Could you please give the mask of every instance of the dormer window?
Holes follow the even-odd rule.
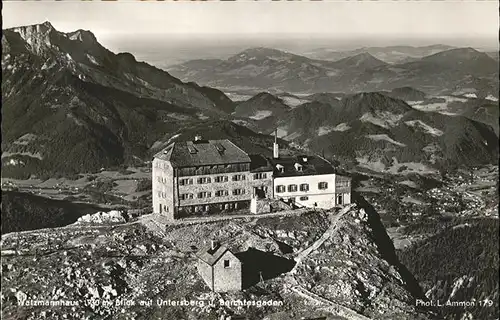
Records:
[[[294,165],[297,172],[302,172],[303,166],[301,164],[297,163],[294,164],[296,165]]]
[[[276,168],[280,173],[284,173],[284,166],[280,164],[278,164],[277,163]]]
[[[302,156],[302,162],[306,163],[307,161],[308,163],[308,159],[305,155],[303,158]]]

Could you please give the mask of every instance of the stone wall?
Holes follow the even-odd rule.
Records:
[[[242,290],[242,268],[240,260],[233,254],[228,250],[217,262],[213,267],[214,269],[214,291],[220,292],[231,291],[237,291]],[[229,260],[229,266],[227,269],[224,265],[225,260]]]
[[[175,210],[174,205],[174,189],[173,168],[169,161],[162,160],[155,158],[152,163],[152,191],[153,209],[153,213],[157,213],[172,218]]]
[[[262,199],[252,198],[250,206],[250,209],[251,213],[256,214],[260,214],[272,212],[271,211],[270,199]]]
[[[267,172],[259,172],[267,174],[265,179],[254,179],[254,173],[250,173],[248,183],[249,188],[252,192],[251,195],[253,195],[253,188],[255,187],[259,188],[261,187],[265,187],[265,195],[263,195],[267,198],[272,198],[273,196],[273,172],[271,171]]]
[[[263,186],[267,187],[267,194],[272,194],[272,175],[268,173],[268,179],[254,180],[252,172],[237,172],[235,173],[231,173],[207,175],[191,176],[188,178],[193,179],[193,184],[189,185],[179,185],[178,180],[186,177],[176,177],[174,182],[177,189],[175,197],[176,205],[179,206],[191,206],[215,203],[224,203],[244,201],[250,201],[253,194],[253,187]],[[214,182],[216,176],[228,176],[228,182]],[[207,198],[197,198],[199,192],[211,192],[211,197]],[[177,198],[179,194],[193,194],[193,198],[183,200]],[[198,178],[209,178],[211,179],[211,183],[201,184],[197,183]],[[215,196],[215,192],[219,190],[228,190],[228,195],[222,196]],[[245,176],[245,180],[236,181],[232,181],[232,177],[238,174]],[[233,194],[233,189],[244,189],[246,193],[238,195]]]
[[[245,200],[243,201],[229,202],[213,203],[201,205],[191,206],[187,206],[177,207],[177,209],[174,218],[181,218],[195,215],[212,214],[218,214],[216,213],[225,214],[229,214],[233,211],[248,208],[250,204],[250,200]]]

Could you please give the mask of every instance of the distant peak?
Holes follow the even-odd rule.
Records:
[[[385,63],[383,61],[375,57],[371,54],[367,52],[363,52],[351,57],[352,59],[361,61],[365,61],[376,62],[381,64]]]
[[[255,97],[276,97],[270,93],[265,91],[266,92],[261,92],[256,95]]]
[[[43,23],[37,24],[28,25],[11,28],[11,30],[17,31],[22,30],[27,30],[27,29],[31,30],[35,30],[39,32],[41,31],[44,32],[49,31],[56,30],[53,26],[49,21],[44,21]]]
[[[267,100],[271,100],[275,101],[280,102],[284,101],[281,98],[270,92],[264,91],[266,92],[261,92],[256,95],[253,97],[254,99]]]
[[[361,66],[370,67],[375,67],[377,66],[386,64],[385,62],[379,59],[378,59],[369,53],[367,52],[362,52],[355,55],[348,57],[345,58],[338,61],[339,62],[345,63],[349,65]]]
[[[234,57],[242,58],[248,56],[254,57],[257,56],[268,56],[277,55],[281,56],[289,53],[277,49],[262,47],[253,47],[255,48],[250,48],[243,51],[235,55]]]
[[[53,25],[48,21],[44,21],[41,25],[42,25],[48,28],[54,29]]]
[[[374,56],[367,52],[362,52],[352,57],[365,58],[372,58],[377,59]]]
[[[68,38],[70,38],[72,40],[78,40],[84,42],[97,42],[97,40],[94,34],[91,31],[79,29],[76,31],[67,33]]]
[[[351,98],[363,100],[368,99],[376,99],[391,100],[391,97],[390,97],[379,92],[360,92],[362,93],[357,93],[351,96]]]
[[[136,62],[135,56],[128,52],[122,52],[117,54],[117,58],[121,59],[125,61],[132,62]]]

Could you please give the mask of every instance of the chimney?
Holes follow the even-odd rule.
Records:
[[[215,250],[217,245],[216,241],[212,240],[211,243],[211,250]]]
[[[273,157],[274,159],[278,159],[279,157],[279,146],[277,140],[277,129],[275,129],[275,140],[273,146]]]
[[[200,135],[195,135],[194,139],[195,143],[197,141],[201,141],[202,140],[202,136]]]

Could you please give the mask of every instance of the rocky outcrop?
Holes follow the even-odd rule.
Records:
[[[415,299],[420,297],[421,290],[397,259],[392,245],[376,213],[359,198],[357,208],[346,208],[342,211],[300,211],[261,218],[251,217],[184,225],[180,223],[163,228],[161,238],[155,236],[146,228],[138,224],[96,228],[75,226],[29,233],[2,239],[2,252],[15,252],[2,258],[2,316],[7,319],[21,313],[25,314],[27,319],[58,318],[98,319],[115,318],[119,316],[140,319],[155,317],[166,319],[218,319],[241,314],[249,319],[298,319],[304,316],[334,316],[346,319],[433,319],[433,313],[415,307]],[[242,292],[226,293],[214,296],[196,271],[196,252],[212,240],[226,244],[241,259],[247,259],[245,275],[249,284]],[[72,308],[52,308],[48,306],[21,306],[21,300],[77,300],[79,305]],[[274,301],[275,305],[239,307],[235,305],[221,307],[219,298],[228,301]],[[192,306],[185,307],[155,304],[159,301],[194,301]],[[100,214],[84,220],[102,219],[104,215]],[[110,214],[114,218],[118,213]]]
[[[97,212],[93,214],[88,214],[81,217],[77,220],[76,224],[95,224],[118,223],[125,223],[126,221],[124,212],[115,210],[112,210],[108,212]]]

